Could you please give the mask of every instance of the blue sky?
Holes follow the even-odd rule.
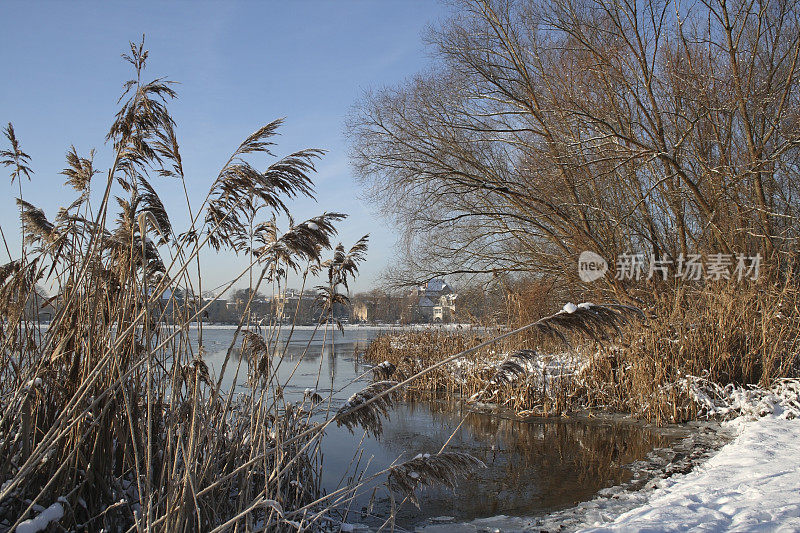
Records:
[[[32,157],[33,181],[22,184],[25,199],[44,209],[49,218],[74,197],[74,191],[63,183],[64,153],[73,144],[81,155],[96,147],[98,168],[107,168],[110,151],[103,140],[115,112],[122,82],[130,77],[130,67],[120,59],[130,40],[138,41],[144,33],[150,54],[147,77],[167,76],[178,83],[179,99],[169,106],[175,119],[193,205],[198,206],[224,161],[246,135],[275,118],[287,117],[276,147],[277,156],[308,147],[328,149],[316,175],[317,202],[303,200],[292,203],[294,214],[299,220],[327,211],[344,211],[351,217],[340,225],[340,239],[348,246],[365,233],[371,233],[371,250],[355,290],[369,289],[389,260],[394,244],[394,232],[361,200],[349,167],[343,124],[348,111],[365,89],[398,84],[431,63],[422,39],[425,28],[447,16],[447,7],[432,1],[384,1],[195,3],[3,2],[0,6],[0,59],[3,74],[0,86],[0,123],[13,122],[23,149]],[[19,247],[18,222],[14,199],[18,192],[6,177],[0,193],[0,221],[13,250]],[[226,255],[204,257],[204,287],[219,285],[243,267],[245,261]],[[178,232],[187,228],[180,184],[162,179],[156,181]]]

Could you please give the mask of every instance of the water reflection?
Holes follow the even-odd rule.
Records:
[[[481,459],[488,467],[470,475],[455,492],[443,489],[427,489],[421,496],[421,510],[408,503],[400,510],[396,523],[402,527],[414,527],[433,517],[446,516],[464,520],[501,514],[522,516],[549,513],[591,499],[600,489],[622,483],[631,477],[623,465],[642,459],[653,448],[669,445],[672,439],[655,430],[620,422],[593,423],[582,420],[555,420],[524,422],[471,411],[453,402],[422,398],[414,402],[397,404],[385,426],[380,440],[331,425],[323,440],[323,486],[328,493],[347,483],[355,464],[371,473],[382,470],[399,458],[406,461],[419,453],[436,453],[452,435],[448,448],[469,453]],[[348,328],[344,336],[327,337],[309,330],[296,330],[285,347],[287,356],[277,371],[282,382],[293,376],[283,394],[300,399],[305,388],[314,388],[325,397],[332,390],[335,406],[366,385],[367,379],[351,383],[369,369],[356,356],[379,331],[362,328]],[[390,510],[390,501],[385,491],[379,488],[376,493],[366,490],[357,497],[348,520],[379,525]],[[218,372],[234,330],[210,329],[203,334],[210,366]],[[237,385],[246,382],[243,368]]]
[[[557,421],[523,422],[463,410],[453,404],[421,403],[400,405],[387,423],[379,446],[383,449],[381,456],[410,458],[419,453],[436,452],[455,430],[448,449],[470,453],[483,461],[488,468],[474,472],[455,492],[442,489],[428,489],[423,493],[421,510],[408,505],[399,513],[398,524],[406,526],[418,525],[427,519],[444,515],[463,520],[500,514],[524,516],[547,513],[569,507],[592,498],[600,489],[622,483],[630,478],[630,473],[623,465],[642,459],[652,448],[669,445],[670,439],[653,430],[622,423],[589,423],[585,421]],[[374,514],[383,515],[389,510],[389,499],[385,496],[374,506]],[[465,423],[456,431],[463,417]],[[369,447],[368,454],[377,452]]]

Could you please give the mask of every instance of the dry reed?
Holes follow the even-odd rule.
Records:
[[[177,95],[167,79],[143,80],[148,51],[135,43],[124,57],[134,69],[134,79],[125,83],[120,108],[109,131],[113,162],[101,182],[91,154],[82,158],[72,147],[63,173],[77,198],[51,221],[30,202],[18,199],[24,243],[19,257],[0,267],[0,410],[0,528],[13,529],[43,506],[58,505],[64,512],[58,526],[64,529],[122,531],[199,531],[235,529],[282,531],[331,527],[336,507],[322,500],[320,439],[329,423],[330,400],[313,393],[292,404],[281,392],[286,384],[277,382],[278,324],[254,323],[250,311],[253,296],[262,284],[284,286],[288,271],[327,272],[328,284],[320,289],[321,327],[330,327],[334,305],[348,301],[342,291],[356,274],[367,247],[366,236],[349,250],[331,243],[340,213],[326,213],[299,224],[288,215],[288,229],[280,233],[276,217],[289,214],[288,198],[313,195],[311,177],[319,150],[299,151],[256,170],[271,153],[281,120],[270,123],[249,136],[222,167],[201,207],[192,207],[186,195],[190,226],[178,235],[157,192],[157,179],[177,179],[187,187],[168,102]],[[249,264],[223,288],[228,289],[249,273],[252,292],[218,374],[213,376],[204,359],[202,316],[213,302],[192,296],[201,293],[200,252],[209,247],[248,255]],[[5,131],[10,148],[0,154],[14,182],[31,177],[30,162],[10,124]],[[249,387],[240,392],[221,387],[231,356],[240,346],[248,361]],[[354,411],[336,417],[342,424],[376,426],[375,411]],[[37,312],[45,305],[56,310],[50,324],[41,324]],[[39,283],[54,288],[58,295],[43,301],[36,289]],[[266,223],[255,223],[261,208],[272,213]],[[323,262],[324,251],[331,250],[333,258]]]
[[[562,334],[547,329],[574,315],[561,313],[545,327],[521,334],[442,367],[409,386],[412,391],[432,391],[473,401],[487,402],[513,410],[523,416],[559,416],[576,410],[597,409],[630,414],[658,423],[691,421],[700,414],[683,378],[696,375],[714,383],[769,386],[777,379],[797,376],[799,364],[800,312],[798,285],[789,272],[779,279],[768,274],[756,283],[742,284],[735,280],[663,291],[651,297],[647,320],[608,323],[578,320]],[[447,354],[482,341],[477,329],[467,334],[436,331],[381,336],[369,347],[364,358],[374,363],[386,362],[397,366],[396,376],[410,375],[443,359]],[[508,327],[518,327],[532,320],[525,305],[517,305],[525,314]],[[565,345],[568,336],[579,341],[573,346]],[[520,291],[511,300],[519,304]]]

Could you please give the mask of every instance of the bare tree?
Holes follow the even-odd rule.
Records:
[[[776,260],[796,254],[799,127],[797,61],[800,50],[799,11],[796,2],[710,0],[698,3],[608,0],[464,0],[453,18],[428,36],[439,62],[435,68],[398,87],[366,94],[349,120],[354,166],[373,200],[403,229],[404,262],[396,275],[410,279],[452,273],[534,272],[575,281],[577,255],[590,249],[610,259],[625,251],[640,252],[671,260],[688,253],[757,253]],[[607,276],[610,289],[625,292],[618,282]]]

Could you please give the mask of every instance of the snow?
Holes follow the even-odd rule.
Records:
[[[16,529],[16,533],[36,533],[45,530],[51,522],[60,520],[64,515],[64,509],[61,503],[54,503],[35,517],[24,521],[19,524]]]
[[[438,278],[434,278],[429,280],[425,287],[427,291],[434,292],[441,292],[447,287],[448,287],[447,283],[443,280]]]
[[[683,531],[695,528],[709,531],[800,530],[800,464],[797,460],[800,449],[800,421],[788,420],[772,414],[754,421],[740,418],[732,423],[740,430],[738,437],[702,466],[687,474],[665,480],[664,485],[653,493],[647,504],[623,514],[610,523],[597,525],[585,531]]]
[[[584,302],[577,304],[577,305],[571,302],[567,302],[569,303],[565,304],[562,310],[563,313],[572,314],[579,310],[587,310],[593,308],[594,304],[590,302]]]
[[[730,384],[723,386],[697,376],[688,376],[677,383],[678,388],[687,391],[688,395],[701,408],[701,413],[709,417],[716,417],[724,419],[742,416],[753,418],[770,414],[786,419],[800,418],[800,379],[780,379],[769,389],[760,388],[755,386],[741,386]]]
[[[383,362],[373,367],[374,369],[379,370],[386,370],[393,369],[394,365],[390,362],[388,360],[384,360]]]

